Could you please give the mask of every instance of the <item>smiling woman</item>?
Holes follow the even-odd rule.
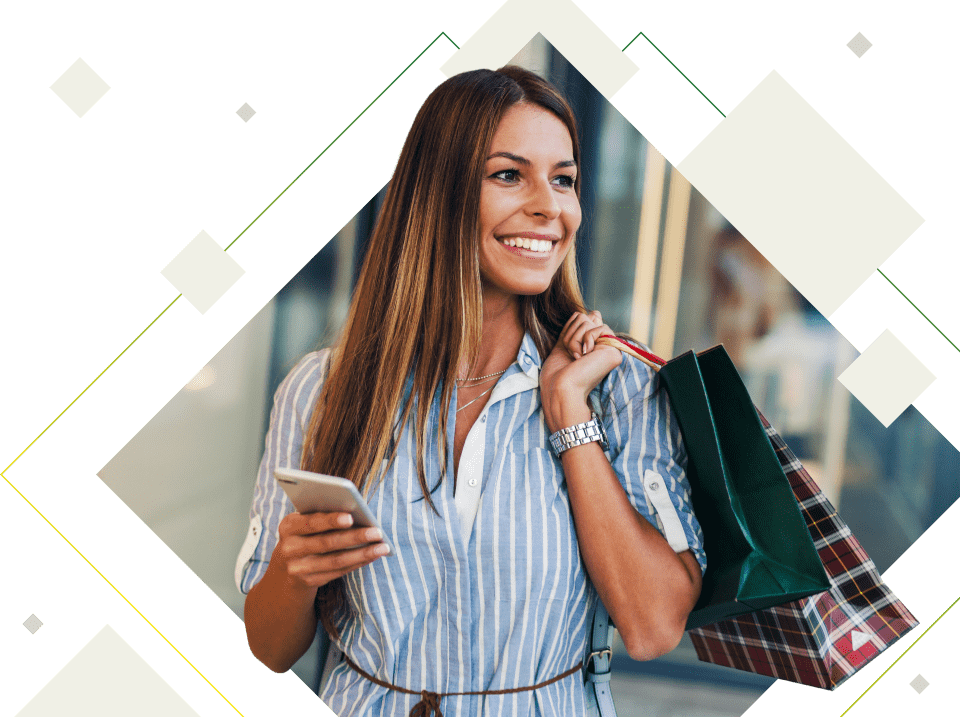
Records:
[[[654,372],[595,339],[611,329],[583,306],[573,250],[581,221],[577,120],[556,88],[531,72],[509,67],[463,73],[441,84],[424,103],[406,140],[366,256],[342,336],[333,348],[307,355],[278,388],[251,512],[255,533],[239,577],[252,653],[275,671],[286,671],[309,647],[316,631],[325,630],[340,652],[319,695],[338,714],[582,715],[596,710],[593,688],[585,689],[583,666],[591,661],[590,629],[601,601],[614,619],[631,656],[644,661],[674,648],[699,593],[705,562],[700,529],[691,509],[683,444]],[[352,528],[347,514],[297,514],[272,475],[280,466],[346,477],[361,489],[384,531]],[[386,557],[385,537],[395,550]]]

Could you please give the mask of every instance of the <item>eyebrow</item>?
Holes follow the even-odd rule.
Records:
[[[497,152],[490,155],[487,159],[487,161],[496,158],[505,158],[524,166],[528,166],[531,164],[529,160],[521,156],[506,152]],[[553,169],[572,167],[576,167],[576,162],[572,159],[558,162],[554,165]]]

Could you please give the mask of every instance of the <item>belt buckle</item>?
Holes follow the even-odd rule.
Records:
[[[594,667],[592,662],[595,657],[600,656],[607,655],[608,661],[612,662],[612,649],[608,647],[601,650],[592,652],[588,655],[587,662],[587,671],[598,676],[598,672],[594,670]],[[608,670],[603,673],[608,673],[610,669],[608,666]]]

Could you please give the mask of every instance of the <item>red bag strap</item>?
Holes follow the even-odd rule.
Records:
[[[611,346],[638,359],[654,369],[657,370],[668,362],[657,356],[630,340],[612,335],[602,335],[596,340],[596,344],[603,344]]]

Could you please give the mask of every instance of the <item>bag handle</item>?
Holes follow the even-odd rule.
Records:
[[[629,355],[640,360],[655,370],[658,370],[668,362],[635,343],[627,339],[612,335],[606,334],[599,337],[594,344],[600,344],[612,346]]]

